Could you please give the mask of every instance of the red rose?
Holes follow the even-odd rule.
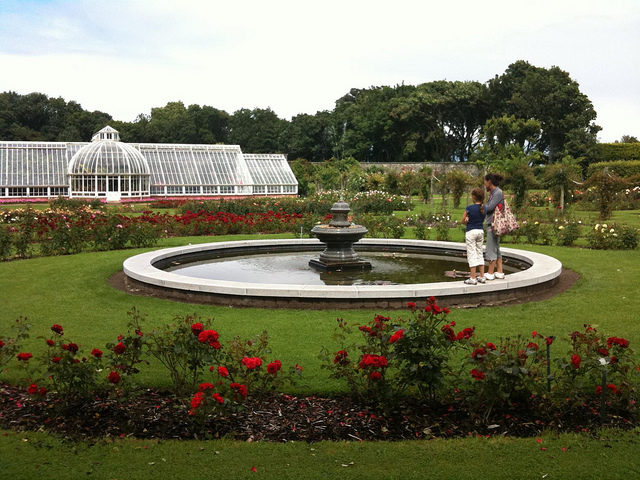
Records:
[[[348,363],[348,352],[344,350],[339,350],[336,354],[333,361],[334,364],[344,364]]]
[[[408,302],[407,305],[408,308],[412,310],[414,310],[418,307],[417,306],[415,302]]]
[[[225,378],[229,376],[229,372],[227,368],[223,366],[219,366],[217,369],[218,375],[222,376],[220,377],[225,377]]]
[[[471,328],[467,327],[461,331],[456,335],[455,340],[459,341],[465,339],[469,339],[473,335],[475,327]]]
[[[619,393],[617,386],[614,384],[607,384],[607,389],[611,390],[612,393],[615,394]],[[601,386],[597,386],[595,390],[596,395],[601,395],[602,393],[602,388]]]
[[[198,322],[195,323],[191,325],[191,330],[194,335],[197,336],[204,330],[204,327],[202,323]]]
[[[17,354],[17,359],[20,361],[27,361],[34,356],[30,353],[24,352]]]
[[[103,354],[103,353],[100,349],[94,348],[91,351],[91,355],[97,358],[101,358]]]
[[[77,352],[79,348],[78,345],[72,342],[67,343],[69,344],[63,344],[61,347],[62,349],[70,352],[75,353]]]
[[[201,331],[198,335],[198,341],[201,343],[205,343],[215,349],[219,349],[221,346],[219,342],[218,343],[219,336],[218,332],[214,330],[208,329],[210,330],[205,330]]]
[[[450,309],[446,307],[442,310],[447,316],[450,312]]]
[[[536,352],[539,348],[538,344],[537,344],[533,342],[529,342],[527,345],[527,348],[532,350],[536,350]]]
[[[119,336],[118,334],[117,340],[120,341],[124,339],[124,336],[120,334]]]
[[[39,395],[42,396],[44,396],[46,393],[47,389],[45,387],[41,387],[39,391]]]
[[[609,361],[610,364],[614,364],[618,362],[618,360],[617,356],[614,355],[613,357],[612,355]]]
[[[202,392],[210,389],[214,389],[215,388],[213,384],[206,382],[199,384],[199,391]]]
[[[262,364],[262,360],[258,357],[244,357],[241,361],[242,365],[243,365],[249,370],[253,370],[261,366]]]
[[[47,345],[50,346],[54,346],[55,344],[55,342],[53,340],[49,339],[47,339],[46,342]]]
[[[303,367],[300,365],[296,364],[295,367],[298,371],[302,372],[303,371]]]
[[[599,347],[598,349],[597,347],[597,352],[606,357],[610,356],[609,355],[609,350],[601,347]]]
[[[581,357],[579,355],[575,354],[573,354],[571,358],[571,364],[572,364],[574,369],[578,369],[580,366],[581,361]]]
[[[243,398],[247,396],[247,390],[246,386],[238,383],[232,383],[230,386],[231,389],[238,394],[243,397]]]
[[[613,345],[621,346],[620,347],[624,348],[628,348],[630,342],[626,339],[617,337],[609,337],[607,341],[607,344],[610,349]]]
[[[108,375],[108,381],[113,384],[117,384],[121,381],[121,377],[120,376],[117,372],[113,371],[111,371]]]
[[[281,361],[277,360],[275,360],[267,365],[267,372],[270,374],[274,374],[281,369]]]
[[[52,357],[51,360],[52,362],[57,364],[58,363],[60,362],[62,358],[58,356],[54,357]]]
[[[389,339],[389,343],[394,343],[400,339],[403,338],[404,334],[404,332],[402,329],[398,329]]]
[[[3,348],[5,346],[5,342],[1,340],[0,341],[0,348]]]
[[[57,324],[53,324],[51,327],[51,330],[55,333],[59,335],[63,335],[63,328],[61,325]]]
[[[554,337],[549,336],[545,338],[546,345],[550,345],[552,344],[554,339],[552,338]]]
[[[486,344],[486,348],[493,351],[497,349],[496,348],[495,344],[489,342],[487,343]]]
[[[359,330],[366,333],[370,336],[375,336],[376,334],[376,333],[371,327],[363,325],[359,327]]]
[[[377,371],[372,371],[369,376],[371,380],[376,381],[380,380],[382,377],[381,373]]]
[[[538,334],[538,332],[534,330],[532,333],[532,338],[535,338]]]
[[[33,383],[28,386],[27,391],[30,395],[34,395],[38,393],[38,386],[35,384]]]
[[[456,336],[454,331],[448,323],[441,328],[441,330],[445,335],[449,341],[453,341],[452,342],[456,340]]]
[[[477,381],[480,381],[484,379],[485,377],[485,373],[474,368],[470,372],[471,376]]]
[[[487,353],[485,349],[486,348],[476,348],[472,353],[471,357],[475,360],[483,360]],[[477,358],[480,357],[482,358]]]
[[[123,354],[126,350],[126,348],[127,348],[125,344],[121,342],[117,343],[113,349],[113,351],[118,355],[119,355]]]
[[[432,307],[429,305],[425,306],[425,307],[424,311],[428,313],[432,311]]]
[[[214,393],[212,396],[212,398],[218,402],[219,404],[223,404],[224,402],[224,398],[218,393]]]
[[[361,369],[369,367],[380,368],[387,367],[388,363],[386,357],[380,355],[370,354],[364,354],[361,359],[359,366]]]
[[[195,415],[195,410],[200,407],[204,398],[204,393],[202,392],[196,392],[192,398],[190,403],[191,409],[189,412],[190,415]]]
[[[433,304],[436,300],[437,299],[433,296],[429,296],[431,297],[427,297],[429,298],[427,299],[429,303]]]

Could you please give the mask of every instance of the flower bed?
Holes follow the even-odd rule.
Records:
[[[147,331],[144,316],[132,309],[127,330],[105,346],[83,345],[65,337],[64,325],[52,324],[49,334],[41,337],[45,350],[36,356],[20,347],[30,328],[24,319],[17,320],[15,336],[0,339],[0,369],[7,365],[21,369],[22,385],[1,387],[0,398],[3,413],[0,423],[3,427],[46,428],[60,432],[93,436],[121,434],[160,438],[231,435],[244,439],[307,440],[423,438],[497,434],[534,435],[544,429],[592,432],[604,425],[633,428],[640,419],[637,405],[640,370],[627,339],[603,334],[589,324],[561,339],[534,331],[530,335],[488,340],[479,337],[474,326],[458,327],[448,311],[431,298],[424,307],[410,302],[407,317],[394,319],[378,315],[368,324],[351,326],[341,318],[337,324],[335,349],[322,348],[323,366],[331,377],[344,384],[351,394],[334,398],[298,397],[281,393],[290,390],[304,370],[298,364],[283,362],[272,354],[266,332],[250,339],[228,338],[209,320],[191,316],[177,317],[172,324]],[[141,389],[136,376],[153,359],[164,367],[173,389],[163,392]]]

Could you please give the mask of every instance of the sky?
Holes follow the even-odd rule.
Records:
[[[0,91],[37,92],[80,102],[85,109],[105,111],[118,120],[131,121],[139,114],[172,101],[209,105],[232,112],[240,108],[270,107],[282,118],[334,108],[334,101],[352,89],[376,85],[417,84],[441,79],[487,81],[521,58],[543,68],[556,65],[569,72],[596,107],[600,141],[614,141],[626,133],[640,137],[640,0],[554,0],[416,1],[340,0],[308,1],[180,0],[0,0]]]

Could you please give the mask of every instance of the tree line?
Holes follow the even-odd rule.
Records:
[[[239,144],[245,152],[280,152],[288,154],[290,159],[301,158],[316,162],[331,159],[353,158],[361,162],[401,162],[484,161],[490,163],[496,159],[516,158],[516,162],[556,162],[568,155],[578,159],[593,155],[599,126],[595,125],[596,113],[592,103],[567,72],[558,67],[542,68],[521,60],[510,65],[504,72],[485,82],[471,81],[436,81],[415,85],[378,86],[362,89],[353,89],[335,102],[335,108],[313,114],[298,114],[290,120],[281,118],[270,108],[240,109],[232,113],[210,106],[186,105],[178,101],[152,109],[150,114],[141,114],[132,122],[115,121],[107,112],[84,110],[79,103],[36,93],[25,95],[9,92],[0,93],[0,140],[88,141],[93,133],[108,123],[120,131],[122,140],[127,142],[208,143]]]

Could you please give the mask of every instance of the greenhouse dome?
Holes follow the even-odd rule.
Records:
[[[122,197],[140,197],[149,194],[149,186],[150,170],[148,162],[139,150],[130,145],[120,142],[119,133],[108,125],[94,135],[91,142],[78,150],[73,156],[69,164],[68,171],[70,183],[70,196],[83,197],[90,196],[105,197],[109,200],[118,200]]]

